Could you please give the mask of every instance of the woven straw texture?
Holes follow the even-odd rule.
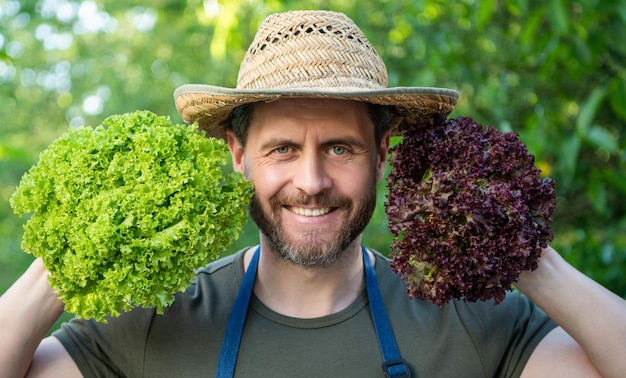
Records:
[[[231,111],[237,106],[247,103],[274,100],[281,97],[298,97],[347,99],[396,106],[398,116],[410,120],[418,117],[450,114],[456,103],[458,92],[448,89],[412,87],[387,88],[387,73],[385,64],[360,29],[344,14],[326,11],[294,11],[270,15],[261,25],[241,64],[236,89],[194,84],[184,85],[174,93],[177,109],[187,123],[198,122],[200,126],[209,136],[224,137],[224,129]]]
[[[238,81],[237,88],[245,89],[290,88],[323,88],[327,90],[341,90],[378,89],[387,87],[387,73],[384,63],[357,26],[349,19],[330,12],[290,12],[269,16],[261,26],[242,63]]]

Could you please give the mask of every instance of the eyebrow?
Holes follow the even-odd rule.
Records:
[[[366,144],[365,144],[360,140],[356,138],[350,136],[346,136],[344,137],[336,138],[325,141],[321,145],[325,147],[335,145],[347,145],[355,147],[360,149],[364,149],[366,148]]]
[[[261,150],[271,149],[277,146],[281,146],[288,145],[290,146],[295,144],[293,141],[287,138],[281,137],[274,137],[264,142],[261,146]]]

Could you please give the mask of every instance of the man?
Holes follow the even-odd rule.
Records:
[[[551,248],[544,249],[537,271],[522,273],[517,286],[525,295],[509,294],[502,304],[453,302],[441,308],[419,300],[410,300],[399,277],[391,272],[386,258],[360,246],[361,234],[373,211],[376,181],[382,179],[393,125],[419,117],[442,117],[451,111],[458,97],[455,91],[427,88],[387,88],[385,66],[360,30],[344,14],[309,11],[271,15],[262,25],[241,66],[237,89],[192,85],[177,89],[176,104],[186,122],[198,122],[208,134],[227,139],[235,168],[255,184],[255,198],[249,210],[260,230],[261,244],[206,266],[186,292],[178,294],[173,305],[162,315],[140,308],[111,319],[107,325],[75,319],[47,339],[40,341],[64,308],[48,284],[42,263],[38,259],[0,300],[0,377],[25,376],[203,376],[336,376],[373,377],[392,376],[455,377],[523,376],[528,377],[619,377],[626,372],[626,302],[576,271]]]

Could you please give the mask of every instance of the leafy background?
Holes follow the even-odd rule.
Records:
[[[626,0],[547,0],[542,2],[526,0],[481,1],[411,0],[362,1],[348,0],[239,0],[156,0],[152,1],[0,0],[0,292],[4,292],[28,266],[33,258],[20,250],[23,219],[13,214],[8,201],[23,174],[36,162],[39,153],[71,126],[98,125],[109,115],[146,109],[170,117],[174,123],[183,123],[173,106],[173,89],[185,83],[206,83],[234,87],[239,63],[260,22],[270,13],[295,9],[330,9],[346,13],[357,22],[388,64],[390,85],[447,87],[457,89],[463,94],[453,116],[465,115],[504,131],[516,131],[537,159],[537,165],[557,182],[558,202],[553,228],[555,233],[554,247],[576,267],[620,295],[626,296],[626,155],[626,43]],[[387,190],[380,184],[379,207],[364,239],[367,244],[385,253],[391,241],[382,205]],[[253,225],[248,223],[244,234],[228,253],[259,240]]]

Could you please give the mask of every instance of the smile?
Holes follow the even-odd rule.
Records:
[[[332,208],[317,208],[313,209],[307,208],[293,207],[289,207],[289,210],[296,214],[308,217],[314,217],[324,215],[330,212]]]

